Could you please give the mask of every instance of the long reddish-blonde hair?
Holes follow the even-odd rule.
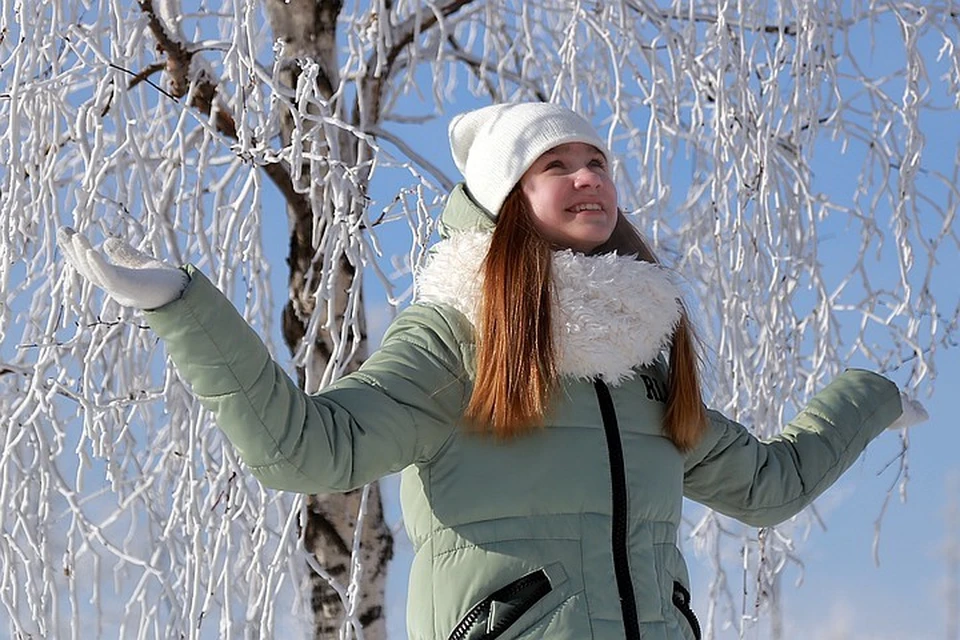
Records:
[[[483,286],[479,313],[475,384],[465,416],[478,429],[506,439],[526,433],[542,425],[545,414],[560,377],[553,336],[552,311],[553,289],[551,244],[536,230],[521,190],[517,186],[507,197],[501,209],[483,266]],[[706,413],[702,400],[696,339],[684,308],[674,334],[669,356],[664,432],[680,451],[686,451],[695,446],[706,428]],[[630,222],[619,212],[617,222],[609,240],[593,253],[617,252],[622,255],[636,255],[639,260],[658,264],[656,257]]]

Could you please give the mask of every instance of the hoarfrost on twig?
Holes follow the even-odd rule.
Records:
[[[906,387],[932,384],[940,352],[956,344],[960,303],[943,292],[938,257],[958,250],[959,157],[925,127],[925,118],[955,117],[960,76],[956,11],[949,2],[901,3],[608,3],[531,2],[343,3],[337,78],[330,78],[267,31],[259,2],[156,2],[162,21],[150,23],[141,3],[94,0],[87,3],[19,4],[0,11],[0,292],[0,504],[13,506],[0,512],[0,615],[11,634],[66,637],[153,634],[157,637],[270,636],[309,624],[295,593],[311,560],[297,541],[302,499],[258,487],[164,358],[163,349],[134,313],[120,308],[66,268],[55,247],[56,228],[68,224],[93,237],[119,236],[166,260],[198,264],[273,346],[278,295],[269,278],[284,267],[267,259],[283,219],[277,201],[306,203],[315,217],[317,258],[361,266],[393,305],[404,303],[410,275],[393,280],[391,270],[409,271],[421,260],[453,171],[435,154],[446,118],[477,100],[554,99],[589,115],[614,149],[622,204],[690,285],[702,335],[709,346],[711,403],[765,437],[831,377],[852,361],[881,370]],[[769,609],[783,566],[803,564],[796,543],[816,516],[808,514],[782,528],[755,533],[708,513],[686,531],[715,568],[705,626],[707,638],[724,626],[745,629]],[[360,281],[350,286],[343,325],[324,310],[336,291],[332,274],[307,283],[316,307],[294,365],[309,365],[318,333],[332,330],[334,347],[325,367],[307,370],[308,388],[319,388],[345,373],[362,334]],[[158,59],[157,37],[181,45],[181,58]],[[286,87],[278,78],[291,63],[303,67],[297,87]],[[289,144],[277,143],[283,117],[300,122]],[[352,565],[349,584],[334,584],[349,608],[359,567]],[[744,576],[728,573],[730,551],[743,560]],[[356,158],[346,156],[341,140],[358,141]],[[850,168],[838,184],[834,165]],[[900,491],[908,466],[900,459]]]

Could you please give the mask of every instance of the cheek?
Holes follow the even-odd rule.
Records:
[[[532,184],[525,184],[521,183],[521,191],[526,200],[528,208],[535,214],[536,210],[540,208],[539,202],[540,200],[540,191]]]
[[[552,237],[553,232],[558,225],[558,223],[555,219],[548,215],[534,211],[531,216],[533,226],[542,234],[548,237]]]
[[[615,205],[618,204],[618,194],[615,183],[608,176],[605,181],[605,190],[607,194],[610,199]]]
[[[535,221],[548,222],[555,217],[552,213],[555,208],[558,199],[555,192],[541,185],[532,185],[523,188],[523,192],[526,197],[532,216]]]

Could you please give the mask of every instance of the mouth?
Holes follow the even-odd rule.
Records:
[[[604,211],[602,206],[597,203],[582,203],[568,208],[568,210],[574,213],[580,213],[584,212],[593,213],[603,213]]]

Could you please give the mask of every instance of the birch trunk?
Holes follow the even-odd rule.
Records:
[[[302,341],[310,339],[307,324],[319,312],[322,326],[328,326],[326,310],[316,310],[314,287],[321,281],[333,282],[334,327],[339,328],[347,312],[349,288],[360,274],[343,254],[335,262],[336,274],[321,274],[325,261],[318,251],[318,239],[324,234],[324,216],[317,214],[309,202],[329,202],[313,183],[309,163],[304,164],[296,191],[311,195],[307,202],[299,199],[286,204],[290,227],[289,266],[289,299],[284,309],[282,328],[284,340],[294,357],[303,348]],[[294,89],[300,80],[299,60],[307,59],[318,63],[317,90],[328,100],[331,114],[341,111],[333,90],[339,83],[336,37],[337,20],[343,4],[335,0],[263,0],[275,39],[282,42],[288,59],[279,77],[287,88]],[[308,496],[303,522],[304,546],[341,585],[350,583],[351,551],[360,509],[362,489],[350,493]],[[387,565],[393,554],[393,536],[384,521],[379,485],[375,482],[370,488],[360,541],[362,573],[355,612],[366,640],[380,640],[386,637],[383,600]],[[337,638],[346,616],[342,598],[326,579],[311,570],[309,577],[310,602],[314,617],[314,638]],[[299,385],[311,393],[336,352],[330,331],[319,331],[307,362],[297,367]],[[346,167],[356,161],[357,137],[341,135],[334,145],[317,133],[327,148],[313,150],[319,155],[339,150]],[[360,332],[353,356],[344,371],[356,370],[368,354],[367,337],[361,304],[358,326]],[[282,120],[282,144],[289,145],[296,129],[315,121],[296,118],[288,112]],[[318,139],[300,130],[302,138]],[[345,206],[354,210],[352,201]]]

